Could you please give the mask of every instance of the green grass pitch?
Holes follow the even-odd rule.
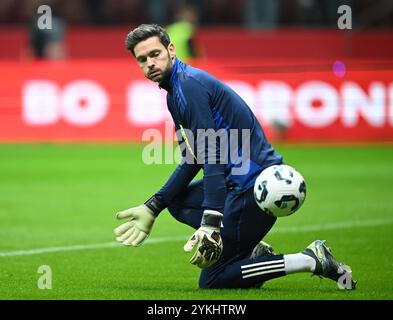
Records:
[[[335,256],[353,267],[353,277],[359,281],[356,291],[340,291],[334,282],[305,274],[292,275],[265,283],[262,289],[242,290],[198,290],[199,269],[188,263],[189,256],[183,252],[183,245],[192,232],[191,228],[177,223],[166,210],[158,218],[148,242],[139,248],[131,248],[114,245],[113,229],[120,223],[115,219],[115,212],[142,203],[164,183],[175,165],[145,165],[141,160],[142,146],[120,145],[61,145],[39,144],[35,145],[0,145],[0,299],[224,299],[393,299],[393,148],[389,146],[366,146],[320,147],[279,145],[275,148],[283,155],[286,163],[294,166],[305,176],[308,189],[307,199],[301,210],[292,216],[280,219],[265,240],[274,246],[277,252],[292,253],[302,251],[314,239],[326,239]],[[37,285],[40,275],[37,271],[40,265],[49,265],[52,271],[52,289],[40,290]]]

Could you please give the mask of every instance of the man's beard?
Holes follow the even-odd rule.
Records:
[[[162,74],[162,78],[159,82],[160,85],[162,83],[169,79],[172,71],[173,65],[172,59],[170,57],[169,50],[168,53],[168,63]]]

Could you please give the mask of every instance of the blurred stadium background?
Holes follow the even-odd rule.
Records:
[[[393,175],[393,1],[389,0],[147,0],[84,0],[65,1],[1,0],[0,6],[0,194],[0,299],[339,299],[393,299],[392,251],[393,207],[391,200]],[[164,92],[145,79],[124,46],[125,35],[140,23],[157,23],[167,26],[182,58],[193,65],[207,70],[233,87],[248,103],[264,126],[266,133],[288,163],[298,168],[306,178],[309,190],[308,199],[300,212],[288,219],[280,219],[269,238],[280,252],[297,252],[317,237],[327,237],[337,254],[353,266],[355,277],[359,278],[359,290],[345,295],[330,283],[309,280],[309,275],[297,275],[268,283],[263,290],[207,292],[197,290],[198,271],[187,263],[188,258],[182,251],[183,242],[190,233],[189,228],[177,224],[165,213],[157,221],[150,244],[134,250],[119,248],[113,244],[114,212],[143,202],[161,186],[174,168],[174,164],[150,165],[142,162],[143,134],[149,129],[156,129],[164,136],[170,116],[166,109]],[[53,290],[37,289],[39,265],[50,265],[53,270]],[[36,13],[39,5],[49,5],[53,14],[52,29],[42,31],[36,27],[41,15]],[[351,7],[352,29],[340,29],[338,8],[342,5]]]

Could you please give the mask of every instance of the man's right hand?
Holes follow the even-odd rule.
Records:
[[[122,224],[114,230],[115,235],[117,236],[116,240],[127,246],[140,246],[148,236],[149,236],[155,220],[155,216],[151,210],[145,205],[140,205],[140,206],[128,209],[120,212],[116,214],[116,218],[119,219],[129,218],[128,221]]]

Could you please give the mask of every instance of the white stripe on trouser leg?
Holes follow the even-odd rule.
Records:
[[[241,268],[242,269],[246,269],[260,266],[267,265],[275,264],[279,263],[283,263],[285,261],[283,259],[279,260],[270,261],[255,263],[246,265],[242,265]]]
[[[257,263],[241,266],[242,272],[242,277],[243,279],[257,276],[276,272],[281,272],[285,270],[284,263],[284,259],[280,259],[282,260],[278,260],[263,262]]]
[[[242,275],[243,274],[251,273],[257,271],[267,270],[275,268],[282,268],[284,267],[284,263],[282,261],[282,263],[269,266],[259,267],[251,269],[245,270],[242,271]]]
[[[279,268],[281,269],[277,269],[271,270],[263,271],[251,274],[245,275],[243,275],[243,279],[256,276],[262,275],[275,272],[283,272],[284,270],[284,268]]]

